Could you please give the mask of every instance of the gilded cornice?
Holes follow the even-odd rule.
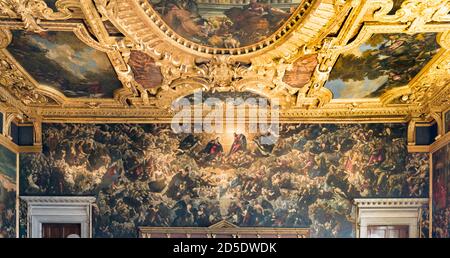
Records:
[[[1,82],[2,102],[15,107],[31,116],[38,116],[44,121],[106,121],[127,122],[169,121],[173,114],[169,108],[172,101],[201,89],[207,91],[250,91],[269,98],[281,99],[280,121],[307,121],[311,122],[334,121],[385,121],[406,122],[412,119],[428,121],[431,113],[441,112],[450,106],[449,71],[449,36],[450,26],[449,1],[427,0],[406,0],[394,14],[389,14],[394,1],[368,0],[305,0],[288,22],[273,35],[262,42],[243,48],[217,49],[199,45],[182,38],[169,28],[145,0],[60,0],[56,2],[56,10],[49,9],[44,1],[4,0],[0,3],[0,40]],[[10,30],[51,31],[71,31],[85,44],[107,54],[124,88],[116,91],[112,99],[69,98],[52,88],[40,85],[16,62],[6,49],[11,39]],[[436,31],[441,50],[422,70],[417,76],[406,85],[386,92],[380,98],[366,99],[336,100],[324,85],[339,55],[346,51],[359,46],[373,34],[382,33],[412,33]],[[147,89],[135,81],[129,62],[130,51],[140,51],[150,56],[161,69],[163,81],[159,87]],[[294,88],[283,81],[283,76],[292,64],[306,55],[317,55],[317,65],[308,84],[301,88]],[[111,36],[104,25],[105,21],[111,22],[124,36]],[[401,105],[395,101],[402,99]]]

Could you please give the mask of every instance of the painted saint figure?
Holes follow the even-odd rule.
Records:
[[[221,155],[223,152],[223,148],[220,142],[219,141],[219,137],[218,137],[208,142],[208,143],[201,153],[204,154],[206,154],[206,156],[204,159],[205,161],[209,161],[213,160],[216,156]]]
[[[245,151],[247,148],[247,140],[245,136],[246,135],[234,133],[234,140],[229,153],[228,155],[231,155],[236,152],[240,150]]]

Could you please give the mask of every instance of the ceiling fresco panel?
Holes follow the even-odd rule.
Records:
[[[268,1],[246,0],[223,0],[219,1],[209,0],[148,0],[163,19],[173,30],[181,36],[197,43],[211,47],[226,48],[237,48],[251,45],[263,40],[277,31],[290,17],[302,0],[295,0],[279,1],[283,3],[265,3]]]
[[[107,55],[86,45],[77,38],[72,32],[52,31],[37,34],[23,31],[13,31],[13,40],[7,49],[13,56],[27,71],[34,79],[42,85],[49,86],[58,90],[68,97],[75,98],[83,97],[96,98],[112,98],[115,90],[122,87],[121,82],[119,81]]]
[[[333,96],[338,99],[359,98],[374,98],[379,97],[388,90],[398,87],[405,86],[418,74],[440,49],[436,39],[436,33],[419,33],[414,35],[404,34],[376,34],[372,36],[363,44],[358,47],[341,54],[336,63],[325,86],[333,92]]]

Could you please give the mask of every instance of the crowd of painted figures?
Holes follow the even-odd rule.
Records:
[[[436,211],[438,212],[433,213],[433,237],[440,238],[449,238],[450,236],[450,207],[446,207],[446,208]]]
[[[432,197],[433,205],[433,225],[432,223],[433,230],[432,237],[443,238],[450,238],[450,144],[447,144],[432,154],[433,156],[433,199]]]
[[[16,190],[17,186],[16,181],[16,154],[1,145],[0,146],[0,238],[12,238],[16,236],[15,232],[16,224],[16,211],[15,213],[16,205]]]
[[[283,125],[273,145],[261,140],[264,135],[249,136],[235,133],[232,145],[223,144],[224,135],[202,134],[174,134],[169,125],[140,125],[118,124],[111,125],[75,124],[49,124],[44,127],[44,148],[42,154],[28,154],[21,157],[21,182],[23,195],[95,195],[97,199],[94,209],[94,237],[136,237],[138,226],[208,226],[225,219],[239,226],[288,227],[310,227],[313,237],[353,237],[355,216],[352,201],[355,197],[428,197],[428,156],[423,154],[409,154],[406,150],[405,125],[358,124],[350,125],[315,125],[297,124]]]
[[[16,221],[15,217],[16,215],[15,210],[16,204],[15,206],[16,195],[15,188],[9,189],[2,184],[3,182],[0,181],[0,238],[14,238],[15,236]]]

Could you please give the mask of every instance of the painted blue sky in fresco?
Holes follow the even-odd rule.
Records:
[[[77,52],[69,46],[64,45],[60,45],[45,38],[35,36],[29,37],[30,43],[37,45],[41,49],[46,51],[46,57],[54,60],[60,65],[73,75],[81,79],[85,79],[84,74],[90,71],[94,70],[99,66],[104,66],[104,64],[101,64],[102,60],[97,60],[92,58],[95,54],[95,49],[85,48]]]
[[[342,98],[346,99],[355,98],[375,98],[394,88],[405,86],[420,72],[439,50],[439,46],[436,41],[436,33],[421,33],[413,35],[401,34],[376,34],[371,37],[363,44],[342,54],[338,59],[332,70],[328,81],[326,82],[325,87],[332,91],[334,98]]]
[[[362,80],[356,81],[350,81],[346,83],[341,79],[327,81],[327,86],[333,93],[335,98],[364,98],[367,92],[372,92],[376,90],[381,86],[387,81],[387,76],[384,76],[379,79],[371,80],[366,77]],[[358,47],[358,51],[353,51],[352,53],[357,56],[361,56],[363,52],[377,49],[382,45],[380,44],[373,46],[367,44],[363,44]]]
[[[349,81],[346,83],[341,79],[328,81],[326,85],[328,89],[330,89],[333,93],[334,98],[364,98],[368,92],[372,92],[376,90],[381,86],[387,81],[387,77],[382,77],[378,80],[370,80],[365,76],[364,80],[356,81]]]

